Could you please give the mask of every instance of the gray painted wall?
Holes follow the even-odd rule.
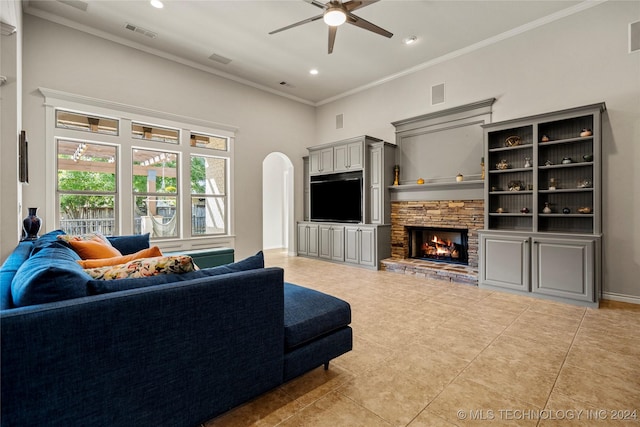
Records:
[[[640,172],[640,52],[628,54],[628,24],[640,20],[640,2],[609,1],[579,13],[534,29],[497,43],[342,99],[320,106],[317,110],[317,143],[339,140],[356,135],[367,134],[395,143],[394,129],[392,122],[493,97],[498,98],[493,106],[493,122],[604,101],[608,105],[603,124],[604,286],[605,293],[640,297]],[[446,86],[446,102],[430,107],[430,87],[443,82]],[[344,114],[344,128],[335,130],[336,114]]]

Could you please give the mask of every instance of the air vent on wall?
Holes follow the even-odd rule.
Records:
[[[431,87],[431,105],[433,105],[440,104],[445,102],[445,87],[444,83],[440,83],[442,84],[435,85]]]
[[[210,55],[208,58],[212,60],[220,63],[225,65],[229,64],[232,60],[230,59],[214,53],[215,54]]]
[[[640,20],[629,24],[629,53],[636,52],[640,52]]]
[[[126,23],[124,27],[126,29],[146,36],[150,38],[156,38],[158,34],[154,32],[143,28],[141,27]]]
[[[344,121],[343,114],[339,114],[337,115],[336,116],[336,129],[342,129],[343,127]]]
[[[88,7],[88,3],[78,0],[58,0],[59,2],[64,4],[75,8],[82,11],[86,12]]]

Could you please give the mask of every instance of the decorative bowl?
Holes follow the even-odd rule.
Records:
[[[584,214],[588,214],[592,213],[592,208],[590,207],[580,207],[577,209],[579,213]]]

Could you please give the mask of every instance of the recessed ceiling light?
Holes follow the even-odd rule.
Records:
[[[308,72],[312,75],[316,75],[319,74],[319,71],[316,69],[312,69]]]
[[[150,4],[154,7],[160,9],[164,7],[162,1],[158,0],[150,0]]]
[[[416,41],[417,43],[417,36],[411,36],[404,39],[403,38],[403,43],[406,45],[410,45],[415,43]]]

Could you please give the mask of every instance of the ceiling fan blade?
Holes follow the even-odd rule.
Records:
[[[350,12],[359,9],[363,7],[368,6],[379,1],[380,0],[364,0],[360,1],[356,0],[349,0],[351,1],[344,2],[343,5],[349,13]]]
[[[346,22],[356,26],[370,31],[383,36],[390,38],[394,35],[390,32],[364,19],[350,13],[347,13],[347,18]]]
[[[295,27],[318,20],[323,18],[322,14],[315,16],[295,23],[275,30],[268,33],[270,34],[274,34]]]
[[[329,34],[328,41],[328,54],[331,54],[333,50],[334,45],[338,26],[328,26],[329,31],[328,36]]]
[[[316,0],[304,0],[304,1],[313,5],[320,8],[324,9],[326,6],[325,4],[320,2]]]

